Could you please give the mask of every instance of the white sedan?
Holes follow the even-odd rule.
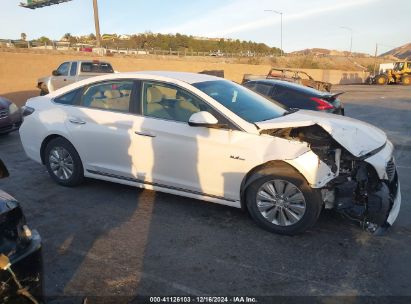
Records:
[[[401,194],[393,153],[393,146],[382,131],[368,124],[349,118],[315,112],[289,110],[233,82],[212,76],[189,73],[165,72],[142,72],[105,75],[85,80],[63,88],[48,95],[29,99],[24,110],[25,119],[20,131],[23,147],[30,158],[46,166],[53,180],[64,186],[74,186],[82,183],[85,177],[125,184],[218,203],[248,210],[255,221],[269,231],[290,235],[302,232],[314,225],[322,209],[333,209],[359,222],[370,231],[379,232],[393,224],[400,210]]]

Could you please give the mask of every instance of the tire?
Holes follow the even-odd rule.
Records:
[[[60,185],[67,187],[73,187],[81,184],[84,180],[84,172],[82,162],[76,150],[70,142],[63,138],[59,137],[52,140],[46,146],[44,153],[44,159],[48,172],[53,180]]]
[[[40,88],[40,96],[44,96],[50,93],[49,92],[49,91],[46,84],[45,83],[41,83]]]
[[[388,84],[388,80],[387,76],[383,75],[378,75],[377,77],[376,75],[375,81],[377,85],[386,85]]]
[[[311,188],[301,174],[291,167],[286,166],[282,166],[277,173],[260,173],[258,178],[248,188],[246,194],[246,199],[247,207],[251,216],[258,225],[269,232],[285,235],[296,235],[302,233],[313,226],[317,221],[322,209],[322,198],[320,190]],[[262,190],[268,193],[265,189],[269,189],[270,183],[274,188],[275,192],[278,194],[282,192],[280,188],[287,184],[286,194],[289,190],[288,199],[276,199],[276,206],[272,207],[265,215],[261,212],[268,204],[264,205],[263,200],[259,201],[257,197]],[[293,185],[298,191],[290,191]],[[305,208],[304,212],[302,211],[303,205],[301,198],[303,199]],[[272,221],[266,218],[272,218],[269,214],[274,215]],[[282,223],[278,220],[282,218],[286,220]],[[287,216],[281,217],[280,212]],[[295,215],[300,218],[296,220]],[[295,216],[290,216],[293,212]]]
[[[410,75],[406,75],[402,77],[402,85],[408,86],[411,85],[411,77]]]

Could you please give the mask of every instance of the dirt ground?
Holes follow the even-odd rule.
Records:
[[[8,98],[20,106],[23,105],[28,98],[39,95],[39,91],[36,87],[38,78],[44,76],[50,75],[62,62],[69,60],[78,60],[85,59],[89,60],[94,57],[84,55],[44,54],[0,52],[0,96]],[[105,60],[111,62],[115,70],[123,72],[146,70],[165,70],[195,72],[199,72],[205,70],[224,70],[226,78],[240,83],[245,73],[259,74],[265,74],[270,70],[270,65],[257,65],[226,63],[225,59],[215,60],[208,58],[201,59],[197,58],[185,60],[158,58],[141,59],[132,57],[96,57],[96,59]],[[228,63],[233,60],[227,60]]]

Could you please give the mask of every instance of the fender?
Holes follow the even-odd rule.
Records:
[[[246,209],[245,194],[248,187],[254,182],[260,178],[266,175],[271,174],[279,174],[280,171],[286,169],[290,169],[295,171],[301,174],[297,169],[284,161],[278,160],[274,160],[253,168],[244,178],[241,185],[241,190],[240,194],[241,202],[241,208],[244,212]],[[305,178],[303,174],[304,180]]]

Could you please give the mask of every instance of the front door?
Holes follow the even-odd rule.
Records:
[[[61,64],[57,70],[58,76],[52,76],[52,82],[51,84],[52,88],[50,89],[55,90],[60,89],[68,84],[67,82],[69,75],[71,64],[70,62],[66,62],[62,64]]]
[[[213,129],[201,127],[192,127],[187,124],[192,114],[201,111],[208,111],[217,117],[220,123],[225,123],[224,118],[202,100],[183,89],[167,83],[143,81],[141,88],[141,117],[134,117],[134,135],[132,141],[133,165],[137,179],[145,183],[208,196],[238,200],[238,188],[244,175],[246,163],[242,164],[241,160],[232,158],[240,151],[234,151],[232,143],[243,138],[243,132],[233,130],[228,127],[224,129]],[[239,180],[238,184],[233,180]]]

